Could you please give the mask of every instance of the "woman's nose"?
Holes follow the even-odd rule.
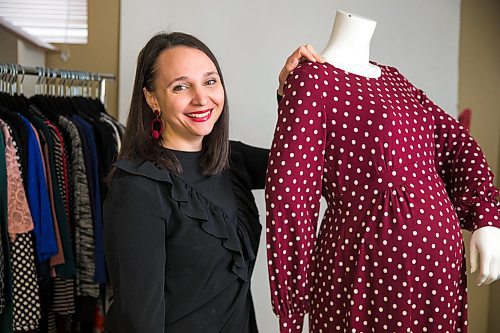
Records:
[[[204,105],[208,103],[208,97],[206,93],[203,88],[197,88],[195,89],[194,90],[193,103],[197,105]]]

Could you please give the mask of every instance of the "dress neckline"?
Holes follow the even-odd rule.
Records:
[[[377,66],[380,68],[381,72],[380,76],[376,78],[372,78],[357,74],[353,73],[337,67],[332,64],[328,62],[325,62],[324,65],[327,65],[331,67],[337,71],[339,71],[346,74],[346,75],[354,77],[360,79],[364,79],[368,81],[377,81],[381,79],[384,75],[384,66],[382,66],[374,61],[369,61],[370,64]]]

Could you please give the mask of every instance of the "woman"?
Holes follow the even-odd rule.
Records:
[[[207,46],[193,36],[177,32],[157,34],[145,46],[139,56],[130,111],[123,144],[104,206],[105,236],[105,252],[114,295],[113,302],[107,314],[106,329],[111,332],[191,332],[257,332],[250,290],[250,280],[255,260],[261,228],[251,188],[263,188],[268,151],[228,140],[228,111],[223,77],[216,59]],[[302,56],[312,61],[320,57],[309,47],[301,47],[290,56],[280,75],[280,92],[285,77],[298,63]]]

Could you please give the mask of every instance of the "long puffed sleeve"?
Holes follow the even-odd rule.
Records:
[[[453,118],[441,109],[420,90],[414,89],[418,99],[434,119],[435,156],[436,168],[444,183],[452,203],[456,209],[462,228],[472,231],[485,226],[493,226],[500,227],[500,204],[496,198],[500,191],[493,185],[493,173],[489,167],[484,155],[476,141],[471,137],[468,131],[464,128]]]
[[[160,333],[165,331],[165,278],[166,256],[165,248],[166,230],[168,214],[159,199],[158,184],[151,180],[136,176],[127,176],[120,178],[115,178],[110,187],[104,206],[104,228],[105,252],[111,281],[113,289],[113,302],[110,309],[112,313],[108,317],[113,321],[112,326],[118,328],[117,332],[125,332],[130,333],[141,332]]]
[[[313,281],[314,253],[316,238],[316,231],[321,195],[324,155],[325,135],[325,113],[322,101],[322,93],[314,81],[318,80],[318,76],[307,71],[314,71],[311,66],[304,66],[296,69],[288,78],[283,97],[279,105],[279,114],[269,158],[265,190],[267,213],[267,252],[273,310],[280,318],[280,332],[302,332],[303,315],[309,311],[310,292]]]

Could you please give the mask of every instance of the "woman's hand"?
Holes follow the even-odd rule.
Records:
[[[308,60],[309,61],[317,62],[321,63],[325,62],[324,58],[318,53],[314,49],[309,43],[298,48],[287,58],[286,62],[279,75],[279,86],[277,92],[281,97],[283,94],[283,89],[285,81],[290,72],[294,70],[300,62]]]

